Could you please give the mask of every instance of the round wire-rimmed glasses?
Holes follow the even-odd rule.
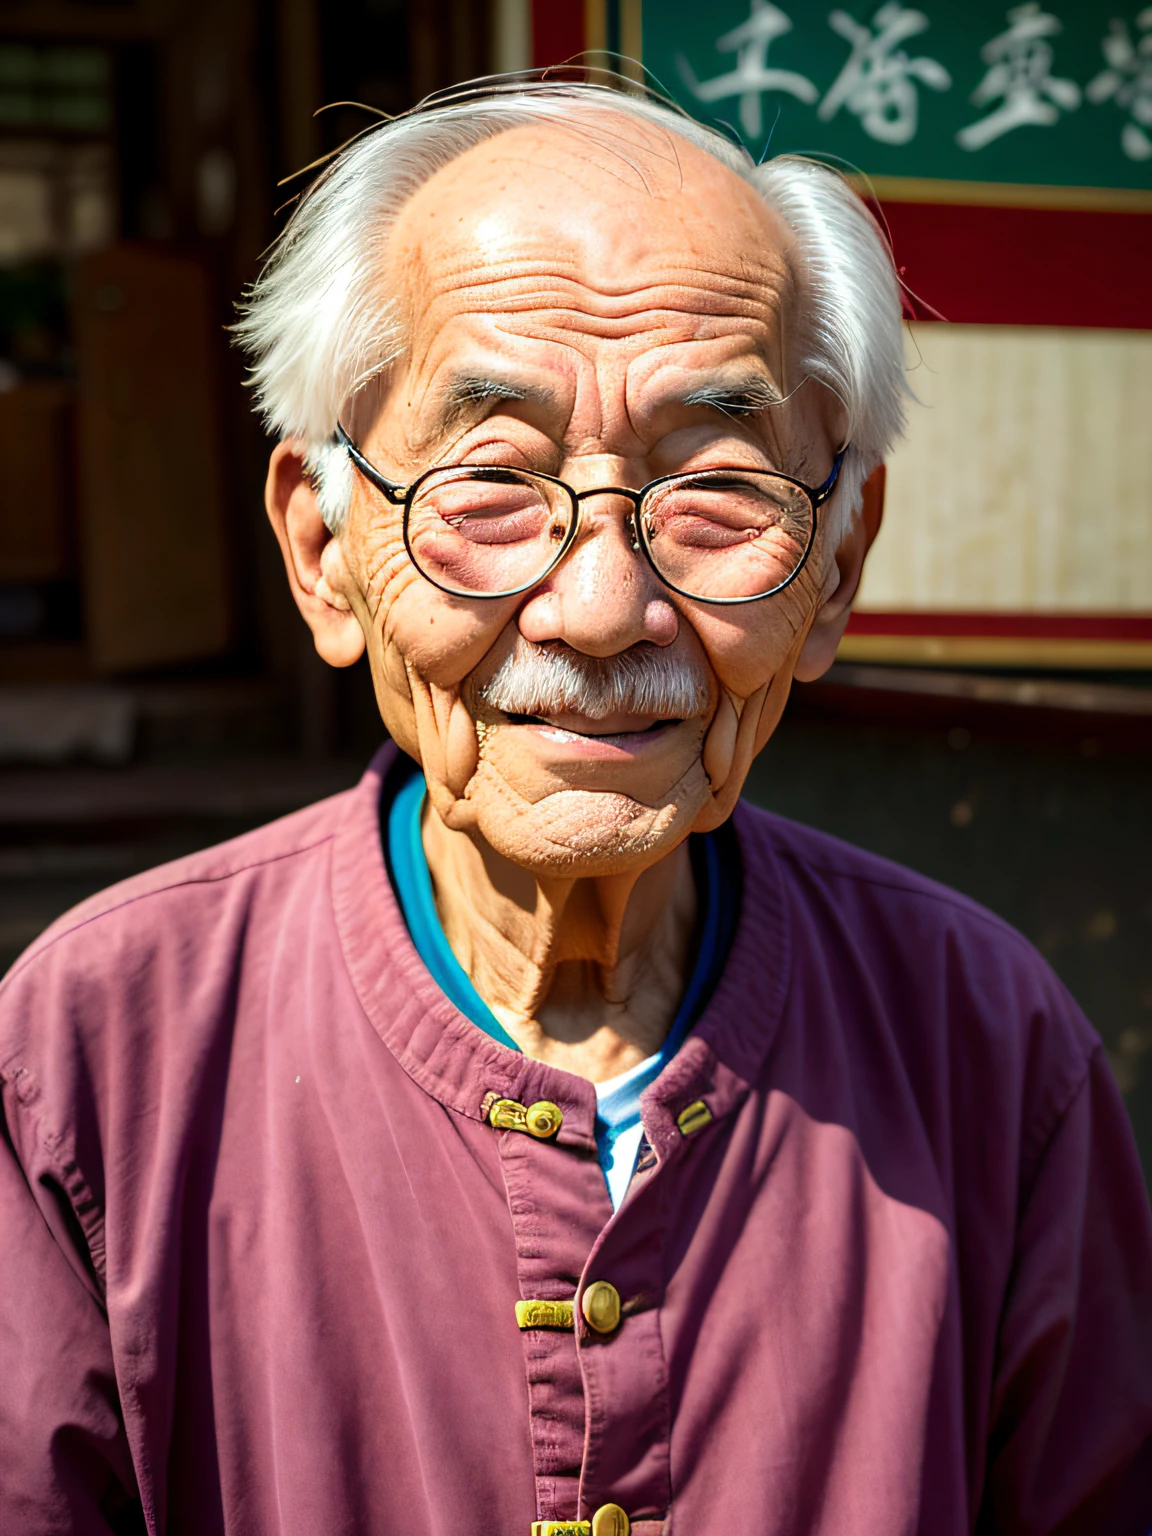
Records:
[[[614,486],[578,491],[554,476],[512,467],[463,464],[430,468],[405,487],[389,480],[371,464],[340,425],[337,434],[358,470],[392,505],[403,506],[403,538],[409,556],[419,572],[440,591],[463,598],[508,598],[526,592],[548,577],[569,552],[577,536],[582,502],[594,496],[621,496],[633,504],[626,523],[634,550],[642,552],[660,582],[683,597],[712,604],[738,604],[772,596],[792,584],[805,566],[815,541],[818,511],[835,489],[847,448],[838,451],[826,482],[815,488],[777,472],[740,468],[713,468],[657,478],[638,491]]]

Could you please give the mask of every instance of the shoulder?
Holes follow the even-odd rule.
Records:
[[[31,1185],[47,1181],[63,1192],[83,1230],[95,1270],[102,1270],[105,1170],[115,1165],[122,1202],[130,1209],[132,1192],[197,1154],[207,1157],[238,1062],[258,1061],[269,1031],[297,1025],[307,1015],[297,1006],[302,974],[327,998],[342,973],[342,951],[332,909],[332,848],[351,832],[361,844],[375,818],[380,782],[379,757],[355,788],[249,833],[111,887],[61,917],[19,959],[0,985],[0,1084],[8,1133]]]
[[[927,936],[961,935],[987,956],[996,956],[1045,978],[1052,977],[1049,968],[1030,943],[1008,923],[972,899],[917,872],[830,835],[742,803],[737,826],[745,858],[773,860],[785,885],[790,905],[814,913],[826,908],[851,921],[853,928],[877,937],[888,931],[901,949]]]
[[[48,927],[16,962],[2,984],[7,989],[25,970],[37,968],[48,956],[79,956],[90,946],[100,950],[117,932],[140,936],[155,922],[160,922],[170,935],[173,911],[183,912],[191,925],[199,913],[216,902],[219,890],[242,883],[251,887],[284,874],[302,857],[321,851],[334,835],[350,790],[235,838],[162,865],[111,886],[69,910]]]
[[[918,873],[828,835],[749,806],[742,806],[737,826],[746,860],[768,866],[781,884],[790,927],[794,986],[803,991],[816,973],[842,1015],[859,1029],[883,1030],[911,1077],[946,1082],[973,1107],[985,1096],[1019,1112],[1024,1164],[1038,1151],[1083,1084],[1101,1041],[1071,996],[1033,945],[1001,918],[969,898]]]
[[[0,1079],[10,1134],[25,1168],[52,1167],[58,1180],[82,1176],[94,1211],[103,1204],[103,1166],[110,1155],[138,1171],[166,1145],[194,1141],[204,1115],[210,1124],[228,1084],[241,1022],[254,1031],[292,1005],[294,967],[316,965],[338,971],[341,951],[332,913],[331,852],[352,815],[371,815],[357,801],[374,801],[380,781],[371,769],[356,788],[251,832],[111,887],[62,916],[21,956],[0,985]]]
[[[357,797],[372,797],[379,785],[370,771],[357,787],[251,832],[117,884],[84,902],[54,922],[17,961],[0,985],[0,1077],[16,1072],[64,1079],[123,1068],[128,1061],[168,1053],[181,1060],[227,1028],[240,986],[331,927],[330,848]]]

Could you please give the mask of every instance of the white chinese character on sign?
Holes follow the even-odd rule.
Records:
[[[872,18],[873,31],[839,9],[829,15],[829,25],[851,44],[851,55],[819,106],[817,117],[828,122],[842,106],[858,116],[862,127],[872,138],[888,144],[905,144],[913,138],[917,129],[918,107],[917,80],[935,90],[947,90],[952,84],[948,71],[934,59],[924,56],[911,59],[900,44],[929,27],[926,15],[897,3],[885,3]]]
[[[1138,13],[1135,24],[1144,33],[1134,45],[1125,22],[1114,19],[1101,47],[1109,67],[1096,76],[1085,89],[1090,102],[1098,104],[1110,99],[1129,111],[1131,120],[1124,125],[1121,134],[1121,146],[1130,159],[1143,161],[1152,157],[1152,112],[1152,6]]]
[[[979,108],[999,99],[1002,104],[987,116],[961,129],[955,136],[962,149],[977,151],[998,137],[1024,125],[1052,126],[1058,121],[1060,109],[1071,111],[1080,105],[1080,89],[1076,82],[1051,75],[1054,51],[1048,39],[1062,32],[1061,23],[1053,16],[1042,11],[1037,3],[1026,3],[1008,11],[1009,29],[985,45],[980,54],[988,69],[970,99]]]
[[[773,41],[792,29],[792,21],[769,0],[751,0],[751,13],[747,20],[718,39],[715,46],[721,52],[736,52],[736,66],[729,73],[699,82],[683,54],[676,61],[688,88],[700,102],[711,103],[734,95],[740,98],[739,116],[742,129],[749,139],[757,139],[763,131],[761,97],[764,92],[785,91],[810,105],[816,101],[819,91],[806,77],[796,72],[768,67],[768,52]]]

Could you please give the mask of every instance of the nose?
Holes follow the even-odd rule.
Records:
[[[546,583],[532,593],[519,614],[519,630],[530,643],[561,641],[587,654],[604,657],[615,655],[641,642],[667,646],[677,637],[678,613],[641,553],[633,547],[631,507],[624,498],[607,493],[581,499],[581,527],[574,547]]]

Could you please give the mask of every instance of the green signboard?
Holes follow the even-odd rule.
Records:
[[[792,150],[837,156],[873,176],[1136,189],[1152,189],[1152,6],[1134,6],[1124,0],[1034,0],[1008,8],[999,0],[924,0],[918,9],[890,0],[880,5],[807,0],[643,0],[643,63],[665,89],[702,120],[727,123],[756,155]]]

